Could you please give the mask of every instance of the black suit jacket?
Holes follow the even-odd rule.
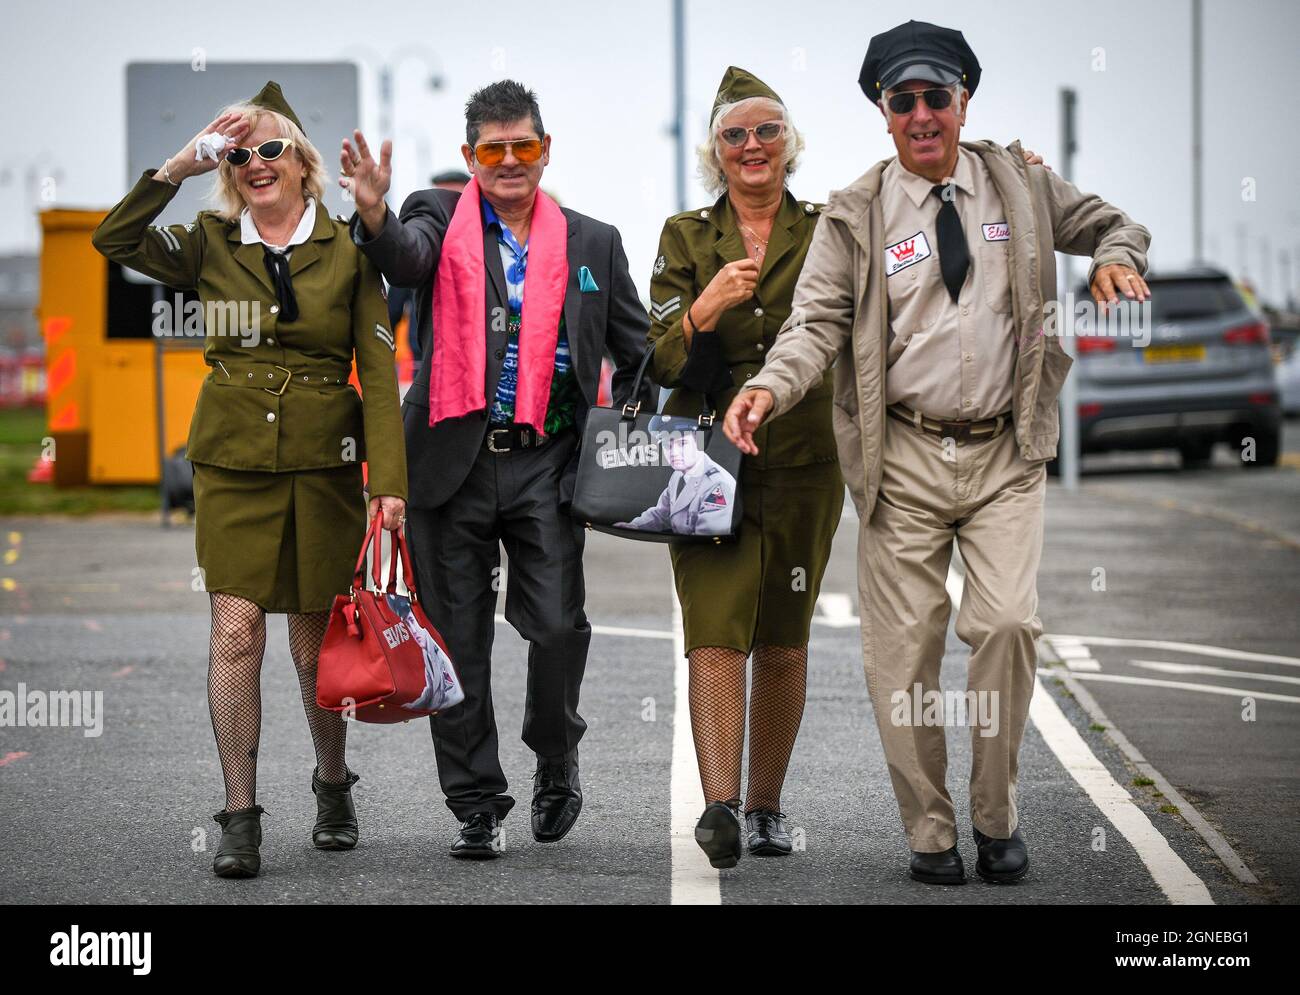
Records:
[[[382,232],[370,240],[355,213],[350,224],[353,240],[393,286],[413,289],[411,325],[416,331],[423,362],[403,405],[411,506],[430,508],[443,504],[461,487],[484,441],[487,428],[487,410],[429,426],[429,379],[435,330],[431,322],[432,291],[444,236],[461,194],[433,188],[410,195],[397,218],[389,209]],[[648,316],[634,287],[617,228],[564,208],[568,229],[569,278],[564,303],[564,315],[573,365],[582,395],[576,414],[580,432],[590,407],[596,403],[602,357],[609,353],[616,367],[613,382],[614,401],[621,404],[630,392],[637,365],[647,346]],[[494,231],[484,229],[484,261],[487,269],[485,323],[486,372],[485,397],[491,405],[508,342],[504,321],[493,321],[494,309],[508,307],[505,278]],[[578,462],[576,450],[561,483],[561,504],[570,500]],[[640,396],[644,411],[656,410],[657,390],[646,377]],[[579,288],[578,271],[586,265],[599,289],[583,293]]]

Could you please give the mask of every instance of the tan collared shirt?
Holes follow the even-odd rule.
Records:
[[[884,231],[884,260],[890,324],[885,396],[888,404],[902,403],[933,418],[986,419],[1011,410],[1015,368],[1014,330],[1010,293],[1008,247],[1011,235],[1002,203],[979,156],[961,147],[954,176],[955,203],[972,261],[956,303],[941,278],[936,220],[942,201],[932,193],[934,183],[903,168],[896,159],[883,171],[881,191]]]

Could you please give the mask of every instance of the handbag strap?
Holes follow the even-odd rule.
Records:
[[[631,389],[630,399],[638,398],[646,371],[653,356],[656,343],[649,343],[638,366]],[[700,419],[701,428],[711,427],[716,414],[716,405],[711,394],[705,392],[702,396],[702,407]],[[634,403],[630,400],[622,405],[622,419],[632,420],[639,414],[641,405],[639,399]]]
[[[354,571],[352,586],[354,591],[360,591],[364,586],[365,559],[374,538],[377,525],[382,520],[377,515],[371,522],[364,537]]]
[[[390,530],[382,529],[382,515],[377,515],[370,523],[363,541],[354,571],[352,586],[354,591],[360,591],[365,586],[365,562],[367,553],[373,550],[371,575],[377,590],[396,594],[397,563],[401,560],[403,581],[413,600],[417,599],[412,570],[412,561],[403,531],[400,527]],[[385,586],[381,576],[382,542],[380,535],[382,531],[390,532],[390,558],[388,582]]]

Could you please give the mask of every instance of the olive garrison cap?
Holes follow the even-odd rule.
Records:
[[[981,68],[975,55],[960,31],[916,20],[909,21],[871,38],[859,77],[859,85],[868,98],[874,102],[880,99],[884,91],[908,79],[926,80],[944,85],[960,83],[973,95],[980,80]]]
[[[710,114],[710,121],[715,117],[720,107],[728,103],[732,103],[755,97],[764,97],[784,106],[784,102],[770,87],[748,71],[731,65],[726,71],[720,84]]]
[[[250,98],[248,102],[259,107],[280,113],[306,134],[305,130],[297,116],[284,97],[280,85],[274,81],[268,81],[259,93]]]

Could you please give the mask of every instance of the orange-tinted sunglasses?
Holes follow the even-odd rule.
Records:
[[[529,140],[490,142],[475,145],[474,154],[478,163],[485,166],[498,166],[504,161],[508,149],[512,150],[515,157],[520,163],[532,163],[540,159],[543,151],[543,141],[536,139]]]

